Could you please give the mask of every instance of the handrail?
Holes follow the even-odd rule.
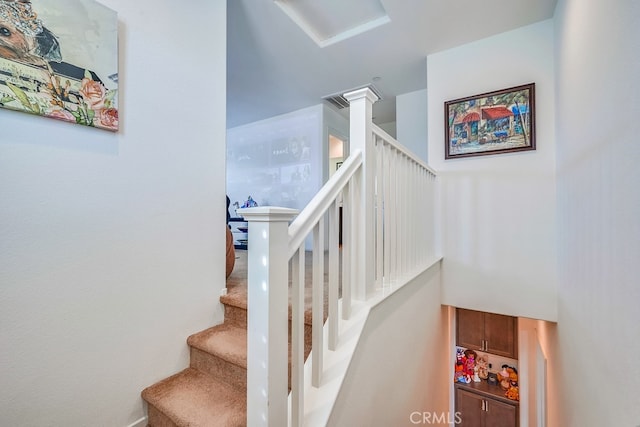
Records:
[[[327,211],[343,189],[362,164],[362,152],[358,149],[346,159],[343,164],[312,199],[309,203],[289,226],[289,243],[287,257],[290,258],[294,255],[313,228]]]
[[[383,139],[397,150],[410,158],[419,165],[423,168],[427,170],[433,175],[437,175],[436,171],[433,170],[427,163],[422,160],[414,153],[406,147],[402,145],[394,138],[388,134],[388,133],[378,126],[372,123],[371,125],[373,133]]]
[[[248,338],[247,409],[249,425],[285,426],[288,415],[290,425],[298,427],[304,424],[307,387],[320,388],[327,386],[324,376],[324,349],[337,352],[344,343],[344,326],[352,320],[352,309],[377,294],[400,286],[435,255],[437,180],[436,173],[426,163],[372,122],[372,107],[375,97],[366,90],[349,97],[351,112],[350,142],[351,152],[342,165],[295,218],[296,211],[274,207],[242,211],[248,215],[249,229],[248,296],[252,308],[248,317]],[[311,343],[305,342],[306,297],[311,297]],[[287,391],[287,373],[291,375],[290,398]],[[311,358],[305,370],[305,355],[310,349]],[[313,240],[313,248],[307,248],[307,239]],[[312,262],[307,276],[307,260]],[[286,307],[291,302],[290,315]],[[292,363],[288,370],[287,359]]]

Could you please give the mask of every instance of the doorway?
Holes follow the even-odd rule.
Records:
[[[329,180],[335,172],[342,166],[344,160],[348,154],[348,142],[346,138],[338,135],[333,132],[329,132],[329,159],[328,164],[329,168],[327,176]],[[342,204],[340,201],[339,206],[339,244],[342,245]]]
[[[329,163],[328,178],[330,178],[339,168],[342,164],[346,155],[345,146],[346,145],[344,136],[343,138],[332,133],[329,136]]]

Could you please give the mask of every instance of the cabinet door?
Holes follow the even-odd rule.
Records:
[[[518,412],[516,406],[490,399],[486,399],[485,409],[484,413],[485,419],[484,427],[518,427]]]
[[[466,348],[476,350],[482,350],[482,341],[484,338],[484,313],[483,312],[458,308],[456,311],[457,315],[457,322],[456,326],[457,332],[457,345]]]
[[[461,422],[456,426],[469,427],[482,427],[483,415],[483,399],[480,395],[456,388],[456,410],[460,415]]]
[[[488,313],[484,313],[484,338],[486,341],[486,351],[490,353],[514,359],[517,359],[517,318],[503,315]]]

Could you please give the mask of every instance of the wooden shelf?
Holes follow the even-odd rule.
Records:
[[[511,400],[505,397],[505,391],[499,384],[495,385],[489,384],[487,380],[483,380],[478,383],[472,382],[468,384],[462,383],[455,383],[455,387],[468,390],[502,402],[507,403],[514,405],[519,405],[519,401]]]

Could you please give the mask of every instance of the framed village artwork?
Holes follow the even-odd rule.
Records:
[[[524,85],[454,100],[445,102],[444,106],[445,114],[445,159],[505,153],[532,150],[536,150],[535,135],[535,83]]]
[[[0,0],[0,107],[29,113],[82,125],[114,131],[118,131],[118,62],[117,13],[93,0]]]

